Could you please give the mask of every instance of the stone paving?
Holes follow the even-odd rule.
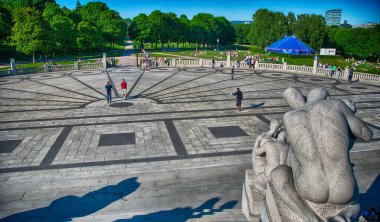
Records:
[[[246,221],[240,211],[241,190],[245,169],[251,167],[251,150],[257,136],[269,129],[269,120],[275,118],[280,119],[289,108],[282,98],[283,91],[290,86],[298,87],[304,93],[317,86],[328,89],[333,98],[349,98],[355,101],[358,109],[357,115],[367,122],[374,133],[374,139],[369,143],[357,142],[350,153],[364,206],[376,204],[380,207],[380,85],[358,82],[349,85],[344,80],[306,75],[254,70],[235,70],[235,80],[230,80],[230,70],[224,69],[161,67],[144,72],[131,66],[106,70],[94,70],[23,75],[0,78],[0,217],[0,221],[221,221]],[[234,97],[230,94],[239,86],[244,93],[243,112],[237,112],[234,106]],[[109,79],[114,85],[112,104],[106,104],[104,85]],[[124,77],[128,84],[128,100],[123,100],[119,84]]]

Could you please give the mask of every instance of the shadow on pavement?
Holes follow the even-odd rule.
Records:
[[[116,201],[123,198],[137,190],[140,185],[137,181],[137,177],[133,177],[122,181],[115,185],[110,185],[88,193],[81,197],[70,195],[54,200],[49,206],[32,210],[22,212],[11,215],[0,220],[0,222],[11,221],[32,221],[45,222],[49,221],[60,222],[71,221],[73,218],[82,217],[92,214],[106,207]]]
[[[266,103],[261,103],[257,104],[252,104],[249,106],[243,109],[244,110],[248,109],[252,109],[257,108],[264,105]]]
[[[113,222],[117,222],[158,222],[184,222],[190,219],[200,218],[206,215],[213,215],[214,213],[221,212],[226,209],[232,209],[237,203],[237,201],[230,201],[224,204],[218,208],[214,210],[214,206],[221,198],[213,198],[208,200],[200,206],[196,208],[187,207],[181,208],[177,208],[170,210],[165,210],[152,213],[144,215],[140,215],[134,216],[129,219],[120,219]]]
[[[366,193],[360,193],[360,200],[361,210],[369,209],[371,207],[379,208],[378,210],[380,210],[380,176],[379,174],[376,179],[374,181],[371,186],[367,191]]]

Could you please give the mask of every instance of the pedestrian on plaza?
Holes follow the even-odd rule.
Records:
[[[342,70],[341,66],[338,66],[336,73],[337,78],[339,78],[341,74]]]
[[[215,60],[213,56],[212,61],[212,69],[216,68],[215,67]]]
[[[121,88],[123,93],[123,98],[126,99],[127,91],[127,84],[125,80],[126,79],[122,79],[122,81],[120,85]]]
[[[110,81],[107,81],[107,85],[105,86],[107,99],[107,102],[110,103],[112,102],[112,83],[111,85]]]
[[[231,73],[231,80],[235,79],[234,78],[234,66],[232,66]]]
[[[348,83],[351,84],[352,82],[353,74],[354,70],[352,66],[349,70],[348,75]]]
[[[232,95],[236,96],[236,106],[238,111],[240,112],[242,110],[241,108],[241,104],[243,99],[243,95],[242,90],[241,92],[239,88],[236,89],[238,90],[234,93],[232,93]]]

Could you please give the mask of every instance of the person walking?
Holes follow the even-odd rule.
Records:
[[[232,93],[232,95],[236,96],[236,106],[238,111],[240,112],[242,110],[241,108],[241,104],[243,99],[243,95],[242,90],[241,92],[239,88],[236,89],[238,90],[234,93]]]
[[[107,85],[105,86],[107,99],[107,102],[110,103],[112,102],[112,83],[111,85],[110,81],[107,81]]]
[[[348,83],[351,84],[352,83],[353,73],[354,69],[353,71],[353,67],[351,67],[348,72]]]
[[[234,78],[234,66],[232,66],[231,73],[231,80],[235,79]]]
[[[123,98],[126,99],[127,91],[127,84],[125,80],[126,79],[122,79],[122,81],[120,85],[121,89],[123,93]]]
[[[215,60],[213,56],[212,61],[212,69],[216,68],[215,67]]]

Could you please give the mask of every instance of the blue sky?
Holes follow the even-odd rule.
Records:
[[[307,13],[312,13],[319,14],[324,16],[325,11],[331,9],[342,9],[342,24],[344,20],[353,25],[357,25],[369,22],[380,22],[380,0],[231,0],[144,0],[100,0],[106,3],[112,9],[118,11],[123,18],[132,18],[140,13],[148,14],[152,11],[157,9],[164,12],[173,12],[178,15],[185,14],[191,19],[193,15],[202,12],[212,13],[216,16],[224,16],[229,20],[251,20],[254,12],[258,9],[263,8],[267,8],[273,11],[280,11],[286,13],[291,11],[296,14]],[[61,6],[65,6],[71,9],[75,7],[76,0],[55,0]],[[92,0],[80,0],[83,5]]]

